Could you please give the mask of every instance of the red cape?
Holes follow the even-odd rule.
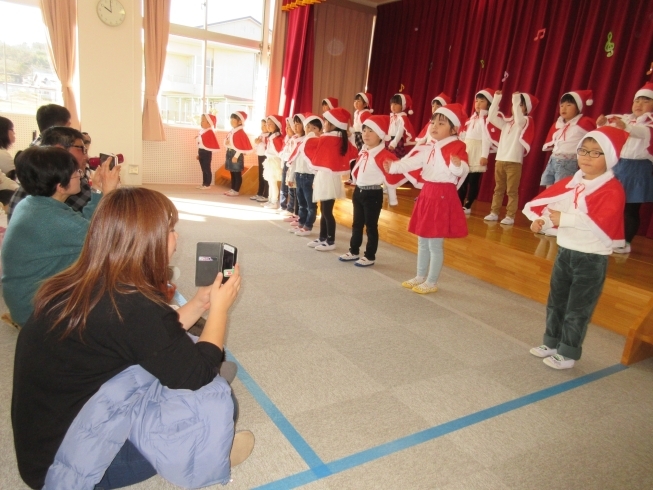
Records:
[[[350,162],[358,157],[358,150],[348,141],[347,153],[344,156],[340,154],[342,142],[341,138],[339,134],[326,133],[317,138],[312,138],[305,142],[304,153],[309,161],[309,166],[316,170],[326,171],[336,173],[350,173]]]
[[[225,140],[225,144],[226,148],[234,149],[238,152],[247,154],[252,152],[253,148],[249,139],[249,138],[241,126],[233,129],[227,136]]]
[[[555,142],[553,140],[555,134],[559,129],[563,129],[564,125],[559,128],[557,127],[558,121],[556,121],[551,127],[547,135],[543,148],[544,151],[552,150]],[[595,122],[588,117],[582,116],[579,120],[574,123],[569,125],[578,125],[587,132],[595,130],[596,126]]]
[[[390,185],[391,187],[395,187],[406,181],[406,178],[401,174],[390,174],[386,172],[383,163],[388,160],[393,161],[397,161],[398,159],[395,155],[386,149],[384,147],[378,154],[373,157],[374,162],[383,173],[386,184]],[[366,150],[361,150],[358,158],[352,172],[354,179],[357,179],[360,165],[362,160],[361,158]],[[395,183],[402,179],[403,179],[400,184]]]

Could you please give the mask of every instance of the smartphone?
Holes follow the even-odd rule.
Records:
[[[222,282],[223,284],[233,275],[235,266],[237,262],[237,248],[224,242],[223,247],[222,268],[223,278]]]
[[[100,161],[100,165],[101,164],[108,158],[112,159],[111,160],[109,164],[109,170],[111,170],[115,167],[116,159],[115,155],[110,154],[106,154],[100,153],[99,157]]]
[[[217,275],[221,271],[222,263],[222,248],[223,244],[219,242],[198,242],[196,250],[196,260],[195,283],[196,287],[200,287],[209,286],[213,284]]]

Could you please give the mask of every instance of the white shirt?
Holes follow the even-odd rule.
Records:
[[[362,126],[361,117],[365,112],[370,113],[370,109],[362,109],[364,110],[358,111],[359,110],[354,111],[352,128],[354,132],[362,132]]]
[[[626,125],[626,129],[629,133],[629,136],[621,151],[620,157],[627,159],[647,159],[653,162],[653,155],[648,151],[651,144],[651,131],[650,126],[645,125],[647,121],[651,121],[651,113],[646,113],[637,118],[632,114],[620,116]]]
[[[390,145],[396,148],[399,143],[404,135],[405,130],[404,123],[402,116],[406,115],[405,111],[397,114],[392,113],[390,116],[390,122],[389,129],[388,133],[392,138]]]
[[[513,116],[510,118],[503,118],[499,116],[499,105],[501,98],[501,94],[494,96],[493,100],[488,112],[488,120],[501,131],[496,157],[496,161],[523,163],[524,148],[520,141],[521,134],[527,122],[527,118],[522,112],[520,105],[521,99],[519,94],[514,94],[512,98],[512,106]]]
[[[584,115],[578,114],[577,116],[566,122],[561,117],[555,122],[557,130],[553,135],[553,146],[552,151],[554,156],[559,155],[576,155],[576,150],[579,143],[588,131],[577,125],[578,120]],[[545,144],[542,151],[551,151],[550,145]]]
[[[361,186],[382,185],[386,179],[384,173],[380,168],[374,158],[385,148],[384,142],[380,142],[378,145],[370,149],[367,145],[363,145],[363,148],[360,153],[356,165],[358,165],[358,170],[356,178],[356,185]]]
[[[481,110],[480,114],[475,112],[473,114],[470,118],[465,128],[465,131],[461,134],[460,138],[462,141],[473,140],[481,141],[481,157],[488,158],[490,152],[491,144],[486,127],[486,118],[489,111]]]
[[[13,156],[5,149],[0,148],[0,171],[7,173],[15,168]]]
[[[442,155],[441,148],[457,139],[455,135],[439,141],[435,140],[418,148],[414,156],[407,156],[392,165],[389,173],[393,174],[406,173],[417,169],[422,168],[422,177],[425,181],[457,184],[459,177],[468,172],[468,163],[463,161],[459,167],[452,164],[447,165]]]

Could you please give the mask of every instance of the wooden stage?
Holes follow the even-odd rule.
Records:
[[[520,211],[514,225],[503,225],[497,222],[487,222],[482,219],[489,213],[490,203],[476,202],[468,219],[469,236],[465,238],[445,240],[445,265],[544,304],[548,296],[550,275],[557,251],[556,238],[533,233],[530,229],[530,222]],[[620,334],[628,338],[622,361],[626,365],[653,356],[653,240],[637,236],[632,245],[633,251],[627,255],[613,254],[609,259],[608,273],[603,292],[591,321],[596,324]],[[417,237],[407,232],[408,223],[418,191],[411,187],[405,187],[398,190],[399,206],[389,207],[386,200],[379,222],[380,239],[409,251],[417,253]],[[351,228],[352,213],[351,196],[354,187],[347,187],[347,199],[336,201],[335,214],[337,222]]]

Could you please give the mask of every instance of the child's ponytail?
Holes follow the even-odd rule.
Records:
[[[347,131],[339,128],[335,128],[336,131],[340,134],[341,140],[340,155],[342,156],[346,155],[346,154],[348,150],[348,145],[349,143]]]

